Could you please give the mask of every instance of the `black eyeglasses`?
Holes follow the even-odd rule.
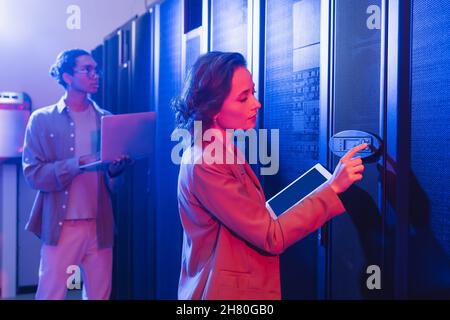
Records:
[[[93,78],[96,74],[98,77],[102,77],[103,73],[99,68],[93,68],[89,66],[86,67],[82,69],[78,70],[75,69],[74,72],[82,74],[86,74],[91,78]]]

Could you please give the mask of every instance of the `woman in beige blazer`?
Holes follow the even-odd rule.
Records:
[[[210,52],[200,57],[191,69],[180,97],[174,100],[172,105],[176,113],[177,128],[194,133],[194,128],[202,127],[183,154],[183,160],[180,167],[178,186],[179,213],[184,231],[181,272],[178,293],[179,299],[281,299],[279,264],[279,255],[290,246],[318,228],[331,218],[346,211],[337,195],[362,178],[363,166],[360,157],[352,157],[367,145],[357,146],[341,159],[333,175],[322,188],[277,218],[272,217],[266,207],[264,193],[258,180],[248,163],[244,161],[226,133],[226,129],[254,129],[258,110],[262,106],[254,95],[254,84],[243,57],[240,53]],[[207,129],[211,129],[209,139],[205,139]]]

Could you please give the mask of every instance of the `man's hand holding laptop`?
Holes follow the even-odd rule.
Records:
[[[114,160],[107,166],[108,174],[111,177],[115,177],[121,174],[126,168],[134,163],[134,161],[127,155],[121,155]],[[80,166],[95,162],[99,160],[99,154],[88,154],[90,155],[85,155],[80,157],[79,160],[79,164]]]
[[[79,166],[85,165],[96,161],[99,159],[99,155],[98,153],[96,154],[92,154],[84,155],[79,158]]]
[[[134,163],[134,161],[127,155],[121,155],[121,156],[114,160],[108,167],[108,174],[110,177],[114,177],[120,175],[126,168]]]

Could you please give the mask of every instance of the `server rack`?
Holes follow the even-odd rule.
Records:
[[[156,226],[155,233],[157,245],[156,252],[156,271],[157,275],[155,285],[156,299],[177,299],[178,280],[180,273],[182,238],[182,230],[178,212],[177,195],[178,165],[171,162],[171,151],[176,142],[170,141],[170,136],[174,128],[174,115],[170,107],[170,102],[172,98],[180,93],[182,82],[182,35],[183,31],[182,14],[182,4],[180,0],[166,1],[156,7],[155,17],[159,24],[157,28],[159,35],[156,39],[156,47],[160,49],[154,52],[157,57],[155,66],[159,76],[156,81],[157,102],[156,107],[158,118],[156,134],[156,184],[157,188],[156,211]]]
[[[114,256],[113,289],[112,297],[118,299],[127,299],[131,298],[146,299],[154,297],[154,288],[155,268],[152,267],[155,259],[155,245],[154,232],[149,232],[155,228],[155,205],[154,158],[138,160],[128,171],[125,176],[125,185],[119,194],[113,196],[116,225]],[[150,11],[140,17],[135,17],[105,38],[104,47],[103,63],[105,76],[103,96],[105,107],[115,114],[151,111],[155,111],[153,84],[153,69],[154,21]]]

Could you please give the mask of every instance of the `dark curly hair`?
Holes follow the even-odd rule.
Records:
[[[61,52],[57,55],[56,61],[50,68],[49,72],[51,76],[57,80],[59,84],[66,88],[67,88],[67,85],[63,78],[63,73],[73,74],[73,70],[76,65],[76,59],[80,56],[86,55],[90,55],[90,53],[82,49],[72,49]]]
[[[219,112],[224,101],[228,95],[231,89],[231,82],[233,74],[236,68],[241,67],[246,67],[246,60],[240,53],[228,52],[209,52],[199,57],[190,70],[187,76],[181,95],[172,100],[171,106],[175,113],[176,127],[186,129],[192,132],[194,121],[202,121],[202,127],[207,130],[211,125],[213,121],[213,117]]]

